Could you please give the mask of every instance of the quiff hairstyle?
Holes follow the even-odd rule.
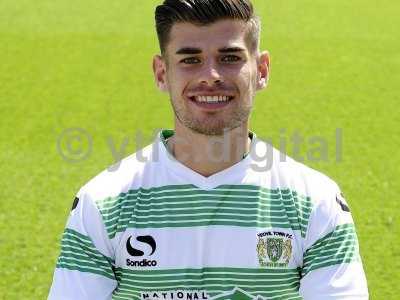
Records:
[[[201,26],[206,26],[223,19],[241,20],[248,24],[248,30],[246,40],[248,43],[250,51],[254,53],[258,49],[260,32],[260,20],[254,13],[253,4],[248,0],[164,0],[163,4],[156,7],[155,13],[156,29],[158,37],[161,54],[164,55],[169,41],[171,29],[175,23],[186,22]]]

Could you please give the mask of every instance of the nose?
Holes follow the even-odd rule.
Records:
[[[211,86],[223,82],[223,78],[221,73],[218,69],[218,68],[214,62],[211,61],[205,64],[204,64],[199,75],[199,83],[204,84]]]

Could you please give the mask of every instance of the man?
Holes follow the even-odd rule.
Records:
[[[154,57],[153,67],[157,86],[169,94],[175,114],[175,130],[163,130],[153,144],[123,160],[116,170],[103,172],[86,184],[77,195],[62,240],[62,247],[49,297],[53,300],[114,299],[233,299],[368,299],[365,277],[359,254],[357,239],[351,215],[337,185],[327,177],[288,158],[281,162],[279,152],[259,140],[249,129],[249,118],[256,91],[266,87],[269,74],[269,54],[259,51],[259,23],[249,0],[167,0],[156,9],[156,25],[162,54]],[[273,149],[266,158],[260,159],[259,153]]]

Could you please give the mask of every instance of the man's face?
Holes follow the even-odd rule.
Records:
[[[199,26],[189,23],[178,23],[173,26],[170,33],[170,40],[166,48],[164,59],[156,55],[153,65],[157,83],[161,89],[169,92],[176,119],[176,126],[184,126],[196,132],[207,135],[221,135],[225,132],[241,126],[247,126],[249,117],[253,104],[253,100],[256,90],[265,87],[268,71],[269,58],[267,53],[259,54],[250,52],[247,31],[247,26],[243,21],[227,20],[222,20],[207,26]]]

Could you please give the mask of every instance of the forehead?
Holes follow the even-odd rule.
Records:
[[[209,25],[201,26],[186,22],[182,22],[174,24],[171,30],[167,49],[175,53],[176,50],[183,47],[193,47],[205,50],[210,50],[228,46],[233,46],[242,47],[247,49],[246,40],[246,35],[248,30],[245,22],[238,20],[221,20]]]

